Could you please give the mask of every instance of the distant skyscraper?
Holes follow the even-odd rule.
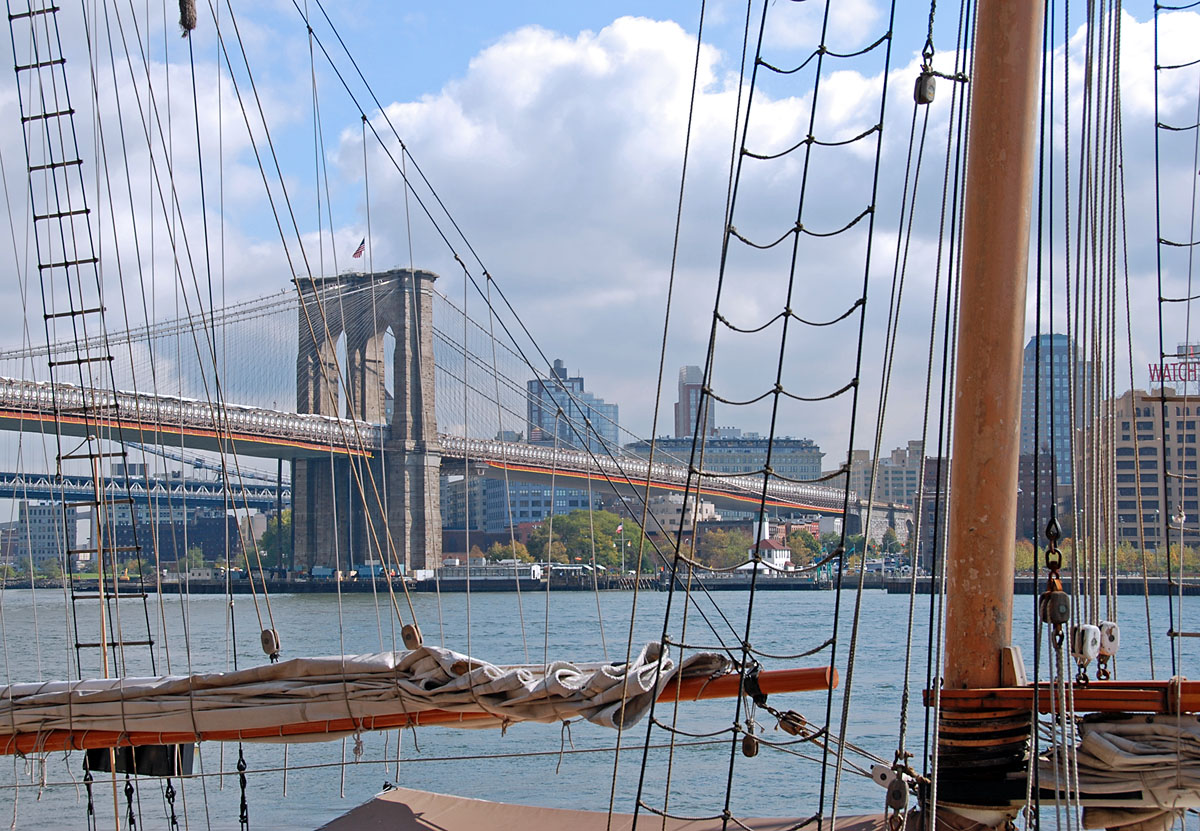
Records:
[[[614,449],[619,448],[619,409],[617,404],[609,404],[585,390],[583,376],[569,376],[563,360],[555,359],[550,378],[528,380],[527,425],[527,438],[530,443],[602,451],[605,444]]]
[[[1024,349],[1020,435],[1020,451],[1022,455],[1032,455],[1040,448],[1043,454],[1053,454],[1057,485],[1072,483],[1071,451],[1075,430],[1084,426],[1090,409],[1087,404],[1094,382],[1094,367],[1090,361],[1080,360],[1077,348],[1067,335],[1047,334],[1033,337]],[[1070,395],[1072,381],[1074,373],[1076,407],[1073,421]],[[1041,369],[1037,366],[1039,341]],[[1035,405],[1041,409],[1035,419]],[[1040,376],[1040,403],[1037,380]]]
[[[674,409],[675,428],[674,437],[679,438],[692,437],[696,426],[703,384],[703,372],[701,367],[689,365],[680,368],[678,379],[678,397]],[[715,405],[710,397],[706,403],[706,416],[704,420],[704,432],[711,434],[715,429]]]

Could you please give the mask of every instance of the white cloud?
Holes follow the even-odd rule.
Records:
[[[387,104],[387,113],[485,262],[546,351],[586,377],[590,390],[622,405],[622,423],[648,433],[695,52],[694,36],[676,23],[628,17],[593,31],[566,34],[531,25],[509,32],[478,52],[458,77],[425,94]],[[270,21],[240,20],[260,70],[259,89],[280,152],[312,268],[332,272],[334,250],[340,267],[366,230],[360,124],[345,114],[336,82],[321,74],[327,138],[336,229],[316,236],[306,43],[281,47]],[[702,50],[663,396],[669,413],[676,367],[703,361],[710,325],[739,81],[737,54],[706,45]],[[804,146],[776,162],[745,159],[734,225],[756,242],[775,239],[795,222],[801,178],[809,177],[803,220],[805,228],[824,232],[849,222],[870,200],[874,136],[847,148],[814,147],[806,167]],[[224,122],[226,272],[232,298],[277,291],[290,277],[232,89],[225,78],[218,109],[214,68],[201,61],[201,132],[210,186],[216,171],[217,113]],[[945,127],[952,84],[943,80],[933,109],[916,232],[896,388],[910,393],[923,383],[929,298],[935,252]],[[869,356],[880,343],[892,257],[918,43],[896,46],[891,77],[867,332]],[[862,283],[866,220],[847,235],[833,240],[801,239],[792,303],[798,314],[815,320],[836,317],[855,299]],[[878,117],[883,54],[881,49],[853,61],[825,60],[814,136],[821,141],[841,141],[870,128]],[[1134,124],[1153,110],[1150,25],[1125,16],[1122,93],[1126,107],[1126,171],[1130,198],[1152,196],[1151,133]],[[722,311],[743,326],[759,325],[782,309],[790,269],[790,239],[763,254],[733,244]],[[788,77],[764,76],[753,102],[749,147],[756,152],[778,153],[807,136],[813,84],[812,68]],[[824,330],[793,330],[785,381],[797,394],[815,394],[841,386],[851,373],[857,326],[853,320]],[[409,264],[404,192],[395,169],[373,142],[369,143],[373,265],[378,268]],[[752,398],[775,383],[775,329],[758,337],[722,335],[717,378],[728,398]],[[196,258],[201,230],[187,68],[175,56],[172,119],[176,136],[175,178]],[[779,2],[768,11],[780,26],[766,44],[781,66],[800,62],[816,43],[814,5]],[[840,402],[828,407],[789,407],[779,432],[814,437],[835,462],[843,451],[847,412]],[[461,299],[462,273],[412,199],[415,263],[442,273],[441,291]],[[835,3],[834,49],[860,48],[874,40],[884,22],[875,3]],[[122,107],[137,194],[150,194],[149,164],[135,107]],[[1196,14],[1171,14],[1166,53],[1185,55],[1195,42]],[[156,206],[159,244],[153,258],[161,303],[174,293],[173,257],[162,244],[162,210]],[[1195,85],[1186,79],[1167,83],[1164,111],[1183,124]],[[9,122],[0,127],[10,187],[20,194],[19,133]],[[884,444],[898,444],[917,434],[919,413],[911,403],[891,409],[895,424]],[[1138,280],[1146,280],[1146,211],[1130,216]],[[148,225],[149,207],[129,209],[122,196],[111,201],[125,247],[135,214]],[[743,414],[724,406],[719,421],[766,430],[768,414],[760,405]],[[130,98],[128,72],[113,83],[101,77],[101,99]],[[878,371],[876,358],[863,368],[868,410]],[[1083,77],[1080,36],[1072,40],[1073,85]],[[1152,316],[1150,292],[1135,294],[1135,315]],[[458,253],[477,272],[466,247],[447,229]],[[12,83],[0,85],[0,104],[12,101]],[[469,299],[472,316],[487,319],[478,299]],[[953,52],[942,51],[937,64],[948,71]],[[385,137],[390,131],[377,113],[371,122]],[[210,228],[219,224],[210,189]],[[741,14],[732,8],[723,15],[735,26]],[[159,81],[165,70],[161,61],[151,68]],[[437,214],[427,191],[417,192]]]

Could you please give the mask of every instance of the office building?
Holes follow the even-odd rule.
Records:
[[[767,462],[767,453],[771,451],[770,463],[774,473],[791,480],[806,481],[816,480],[821,474],[821,461],[824,455],[811,439],[803,438],[780,437],[773,440],[757,437],[709,438],[705,440],[703,466],[705,471],[718,474],[735,473],[754,473],[762,470]],[[693,440],[690,436],[681,438],[660,438],[656,440],[656,460],[666,463],[681,463],[686,465],[691,457]],[[649,458],[650,441],[640,441],[626,445],[625,451],[644,458]]]
[[[705,413],[701,423],[701,435],[711,435],[715,430],[715,402],[710,398],[704,398],[702,394],[703,382],[703,370],[700,366],[689,365],[680,368],[678,378],[678,394],[674,409],[674,436],[679,439],[694,436],[701,400],[705,400]]]
[[[614,450],[619,447],[619,409],[617,404],[610,404],[586,391],[583,376],[570,376],[562,360],[556,359],[549,378],[527,381],[527,434],[529,443],[604,452],[606,446]]]
[[[1165,421],[1159,392],[1129,391],[1114,402],[1111,438],[1115,460],[1101,459],[1100,471],[1115,468],[1117,542],[1128,542],[1136,548],[1154,549],[1168,541],[1173,544],[1180,541],[1180,518],[1182,514],[1182,542],[1193,547],[1200,543],[1200,501],[1197,478],[1197,424],[1200,419],[1200,404],[1194,396],[1180,396],[1171,388],[1165,388]],[[1079,501],[1086,506],[1088,491],[1081,488]],[[1101,421],[1101,435],[1107,434]]]
[[[552,515],[562,515],[577,510],[587,510],[590,504],[587,489],[571,488],[556,488],[552,489],[546,485],[473,476],[468,487],[462,475],[442,477],[441,501],[443,530],[466,530],[480,533],[495,534],[525,523],[540,523]],[[599,494],[593,493],[591,505],[595,511],[601,508]]]
[[[40,501],[32,503],[22,499],[17,506],[17,519],[14,530],[14,554],[17,561],[27,567],[31,558],[35,569],[50,561],[63,562],[68,547],[76,547],[75,533],[77,516],[75,508],[67,508],[65,516],[62,503]]]
[[[875,473],[874,500],[878,502],[914,505],[921,485],[921,469],[924,459],[922,442],[918,440],[908,441],[906,447],[894,449],[889,456],[880,458],[877,466],[873,465],[869,450],[854,450],[851,457],[850,488],[862,499],[867,499],[871,491],[871,479],[873,466]],[[842,480],[835,480],[830,485],[837,485]]]
[[[1024,349],[1020,433],[1020,454],[1025,455],[1039,454],[1052,457],[1057,485],[1070,485],[1072,481],[1072,447],[1076,431],[1087,425],[1094,382],[1095,368],[1091,362],[1081,359],[1072,340],[1063,334],[1046,334],[1033,337]],[[1072,401],[1072,384],[1075,393]]]

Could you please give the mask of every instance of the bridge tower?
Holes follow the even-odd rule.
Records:
[[[366,461],[354,455],[332,454],[330,459],[293,459],[293,521],[297,567],[334,566],[336,554],[343,568],[372,559],[394,563],[389,547],[394,548],[398,561],[410,569],[435,566],[441,559],[440,473],[441,453],[435,416],[432,308],[432,285],[438,275],[424,270],[399,269],[368,274],[358,273],[301,281],[297,367],[297,411],[360,420],[384,426],[383,451]],[[387,359],[393,362],[394,397],[389,399],[385,384]],[[385,355],[388,331],[394,339],[394,354]],[[339,356],[343,359],[344,389],[338,375]],[[347,435],[349,446],[354,447],[357,436]]]

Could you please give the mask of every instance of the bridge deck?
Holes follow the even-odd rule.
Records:
[[[56,432],[79,437],[98,432],[104,437],[170,446],[185,444],[191,450],[225,451],[245,456],[279,459],[327,458],[331,456],[370,458],[387,445],[387,427],[360,421],[231,404],[218,408],[207,402],[170,396],[128,392],[89,392],[71,385],[0,378],[0,430]],[[585,487],[588,480],[626,494],[645,491],[648,480],[653,492],[682,492],[689,479],[686,466],[657,463],[650,467],[641,457],[627,456],[612,458],[574,450],[441,434],[438,441],[443,459],[482,465],[484,474],[548,484],[552,477],[563,486]],[[847,496],[841,489],[773,481],[766,489],[766,505],[776,510],[797,513],[841,514]],[[704,498],[727,510],[753,510],[762,496],[762,476],[702,477],[699,491]],[[103,416],[86,419],[80,414],[86,402]]]

